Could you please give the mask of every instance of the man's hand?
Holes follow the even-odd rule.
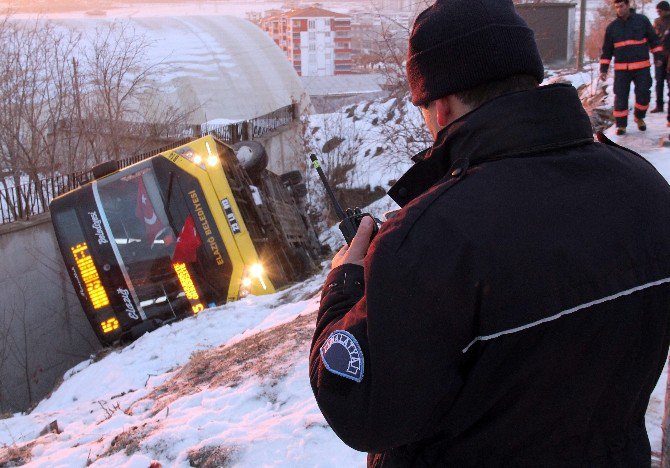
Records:
[[[601,73],[599,77],[600,81],[604,81],[603,82],[607,80],[607,73]]]
[[[365,265],[363,261],[368,249],[370,242],[370,238],[372,234],[374,222],[370,216],[364,216],[362,219],[356,234],[352,240],[351,245],[346,245],[339,250],[333,259],[331,265],[332,269],[344,264],[350,263],[362,266]]]

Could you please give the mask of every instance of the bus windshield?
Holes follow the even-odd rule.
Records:
[[[115,253],[128,287],[127,295],[137,307],[137,312],[144,319],[153,318],[168,319],[183,315],[186,310],[196,313],[208,306],[225,302],[228,289],[222,289],[208,283],[206,273],[209,260],[203,251],[203,234],[199,231],[182,190],[176,167],[163,172],[160,181],[150,160],[133,166],[132,172],[122,172],[101,179],[94,190],[96,201],[107,222]],[[125,292],[117,291],[121,296]]]

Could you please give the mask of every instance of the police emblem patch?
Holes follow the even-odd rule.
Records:
[[[320,355],[323,363],[327,370],[337,375],[360,383],[363,379],[364,367],[364,358],[359,344],[353,335],[346,331],[338,330],[332,333],[320,348]]]

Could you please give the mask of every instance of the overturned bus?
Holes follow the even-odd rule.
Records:
[[[229,146],[211,136],[206,136],[121,169],[112,161],[94,168],[92,181],[53,200],[50,209],[57,240],[76,293],[86,315],[102,344],[130,340],[161,325],[245,296],[273,293],[289,283],[303,279],[313,272],[321,249],[314,231],[299,206],[306,191],[299,172],[293,171],[280,176],[265,169],[268,160],[262,145],[253,141]]]

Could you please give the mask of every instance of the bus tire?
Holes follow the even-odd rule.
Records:
[[[304,198],[307,194],[307,188],[305,184],[306,183],[300,183],[291,187],[291,191],[294,197],[299,200],[300,199]]]
[[[309,277],[315,270],[315,264],[306,250],[301,247],[296,247],[292,249],[291,255],[291,259],[296,276],[295,281],[301,281]]]
[[[104,162],[103,162],[94,166],[91,171],[94,179],[98,179],[115,172],[119,170],[119,165],[118,161],[114,160],[109,160]]]
[[[301,183],[303,179],[300,171],[297,170],[293,170],[280,175],[280,180],[285,184],[291,186],[296,185]]]
[[[246,171],[252,179],[257,179],[258,177],[267,166],[268,162],[268,156],[264,147],[260,142],[251,140],[247,141],[241,141],[234,144],[233,148],[240,164]]]

